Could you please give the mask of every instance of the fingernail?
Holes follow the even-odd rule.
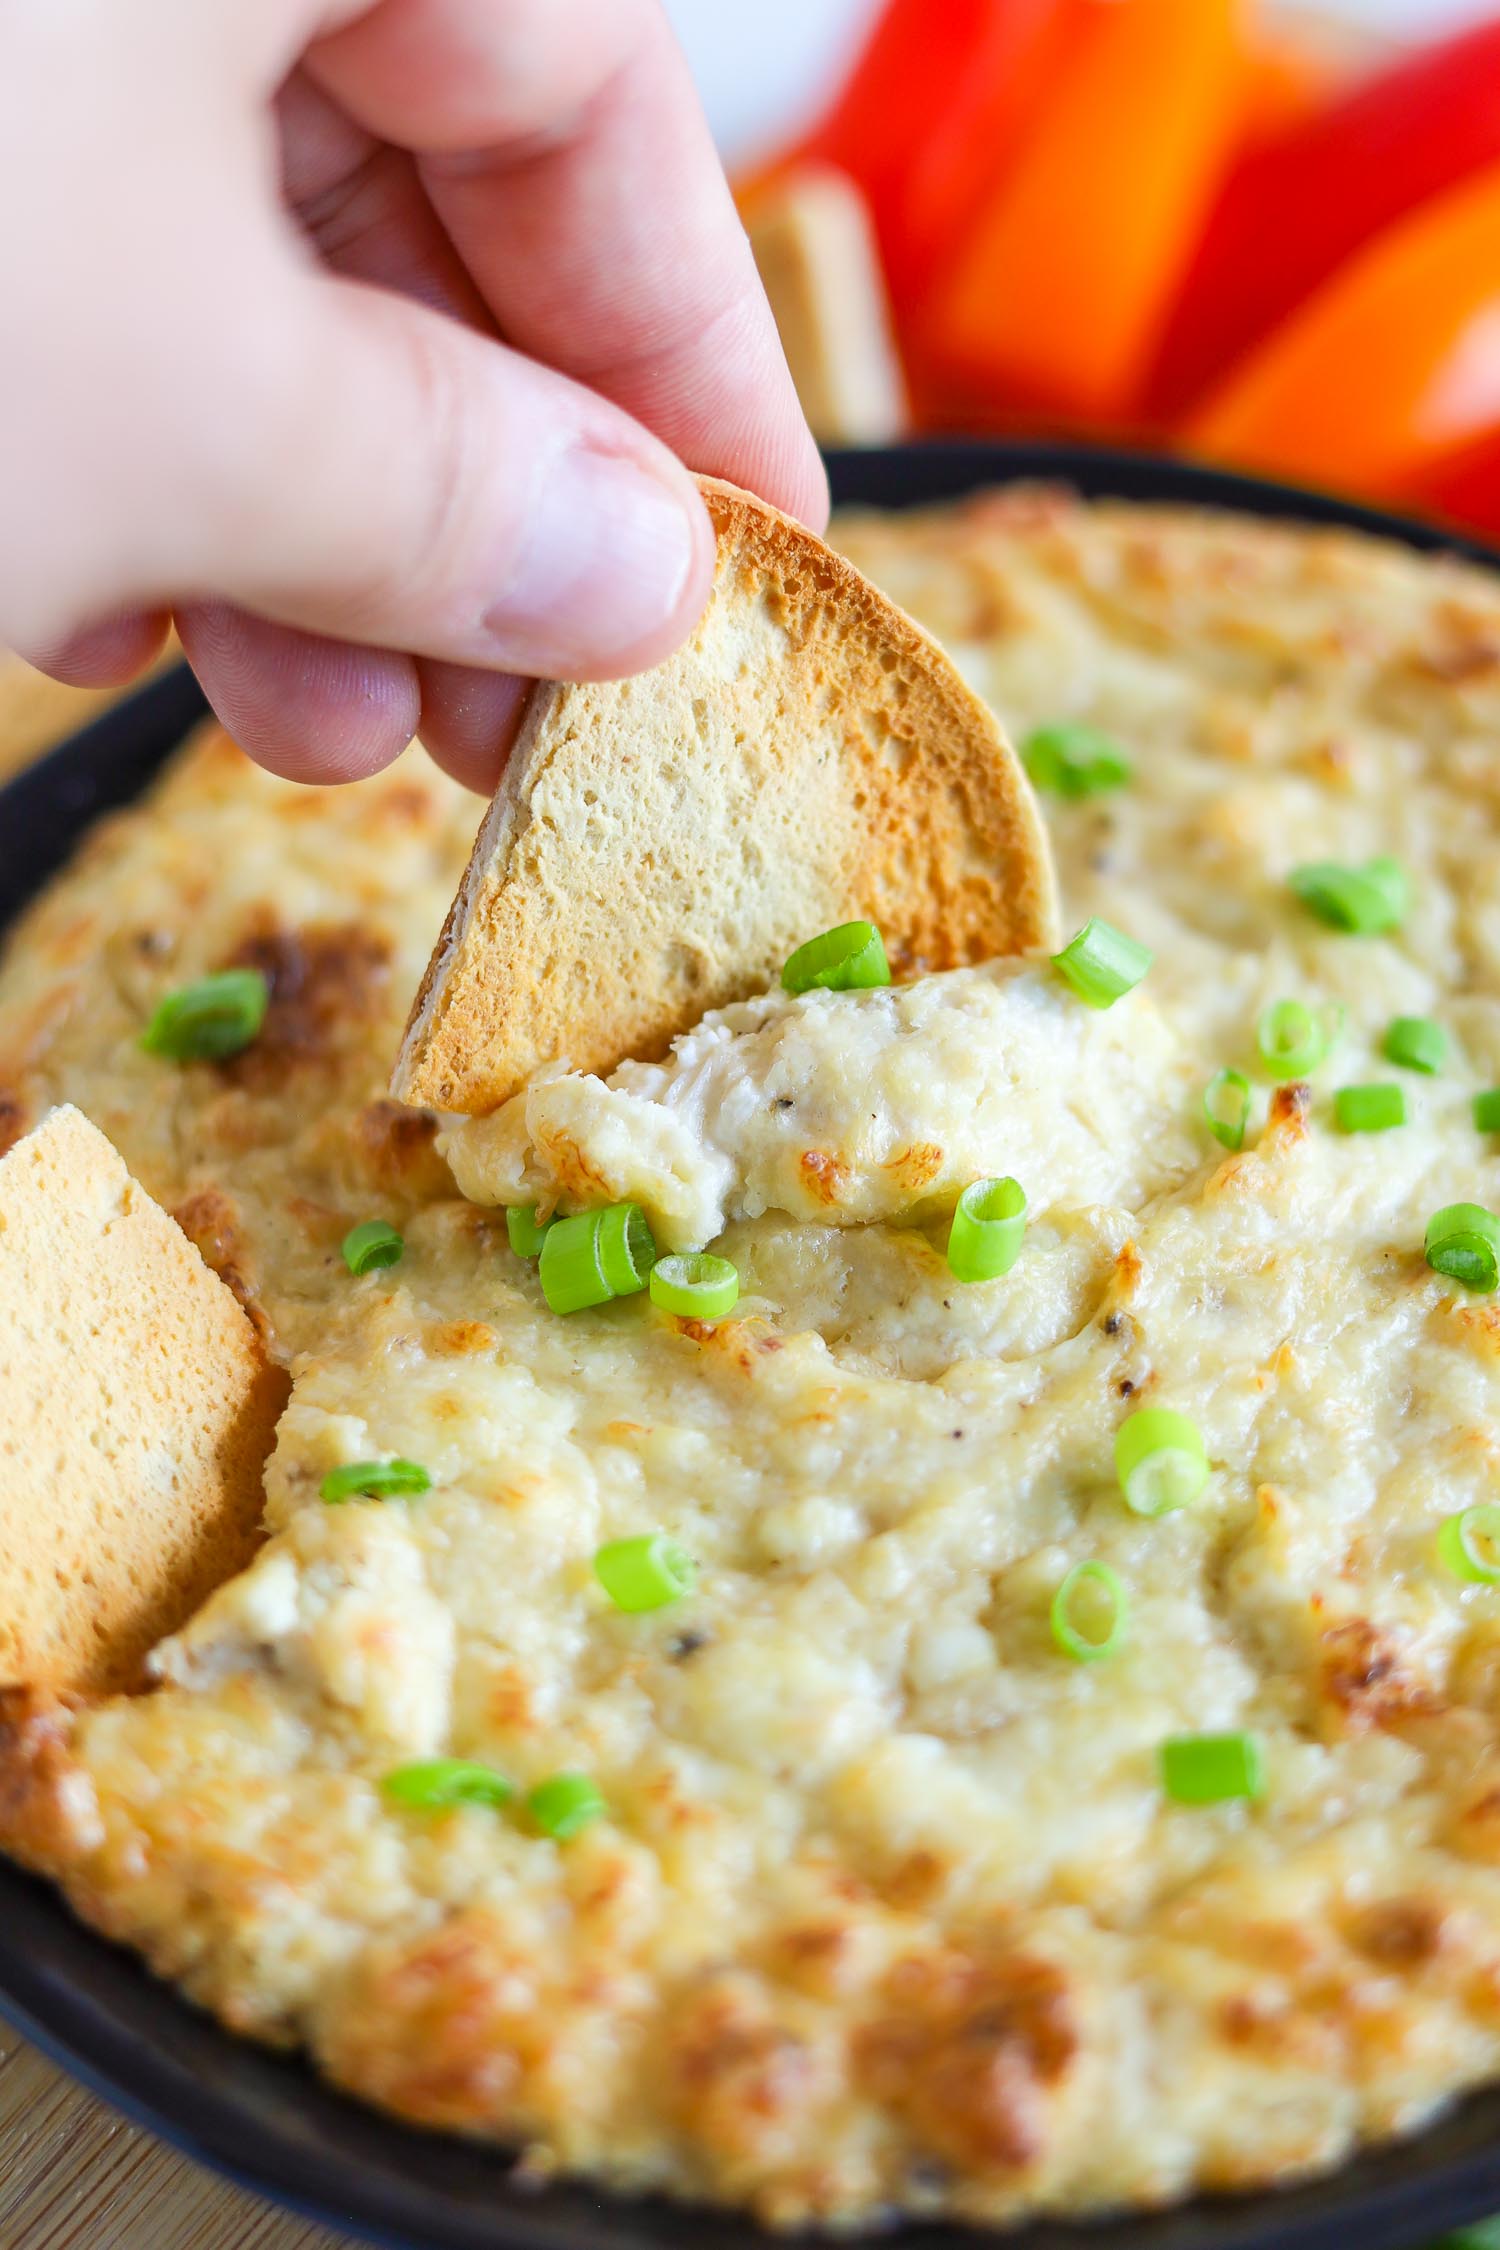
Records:
[[[560,677],[608,672],[613,661],[627,667],[676,613],[694,565],[698,530],[679,493],[634,460],[579,445],[555,455],[535,481],[525,536],[506,592],[486,613],[483,621],[500,660],[524,672]]]

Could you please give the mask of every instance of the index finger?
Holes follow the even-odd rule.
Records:
[[[684,60],[656,0],[387,0],[313,49],[308,67],[363,126],[416,152],[430,198],[509,343],[605,395],[648,426],[692,467],[745,485],[817,527],[827,518],[826,479],[793,389],[768,305]]]

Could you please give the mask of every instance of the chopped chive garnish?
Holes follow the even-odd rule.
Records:
[[[655,1245],[643,1212],[635,1203],[623,1203],[552,1221],[546,1230],[539,1256],[539,1273],[544,1296],[553,1312],[566,1313],[601,1304],[644,1289],[655,1258]]]
[[[347,1233],[342,1243],[342,1253],[350,1274],[357,1276],[398,1263],[404,1255],[405,1244],[402,1235],[385,1221],[372,1220],[358,1224]]]
[[[1476,1129],[1486,1133],[1500,1132],[1500,1089],[1488,1089],[1476,1094],[1473,1101],[1473,1116]]]
[[[180,1061],[225,1059],[241,1051],[255,1039],[263,1024],[269,1000],[269,986],[262,972],[249,968],[229,970],[210,975],[163,997],[156,1007],[139,1042],[146,1051]]]
[[[1334,1097],[1334,1110],[1337,1123],[1345,1133],[1378,1132],[1401,1126],[1406,1122],[1405,1094],[1400,1085],[1381,1083],[1347,1086],[1337,1090]]]
[[[506,1222],[508,1241],[513,1252],[522,1259],[530,1259],[539,1256],[542,1244],[553,1221],[538,1222],[535,1206],[511,1206],[506,1209]]]
[[[1125,1637],[1128,1619],[1128,1601],[1122,1581],[1109,1566],[1096,1560],[1086,1560],[1070,1569],[1055,1592],[1049,1612],[1052,1637],[1059,1650],[1077,1662],[1093,1661],[1113,1654]]]
[[[663,1607],[688,1593],[696,1581],[696,1565],[685,1549],[661,1533],[612,1541],[600,1547],[594,1557],[594,1570],[603,1589],[618,1608],[629,1613],[641,1613]]]
[[[1500,1585],[1500,1503],[1480,1503],[1449,1516],[1439,1530],[1437,1544],[1440,1559],[1455,1576],[1466,1581]]]
[[[1285,998],[1270,1005],[1259,1018],[1255,1042],[1262,1065],[1273,1078],[1282,1081],[1299,1078],[1315,1070],[1328,1054],[1331,1041],[1327,1020],[1316,1015],[1304,1002]]]
[[[781,971],[781,984],[788,993],[800,994],[815,988],[840,990],[886,986],[892,981],[880,931],[868,921],[852,921],[820,934],[794,950]]]
[[[1141,982],[1155,958],[1150,950],[1100,918],[1091,918],[1061,952],[1052,957],[1054,966],[1077,995],[1089,1005],[1101,1009],[1109,1007]]]
[[[659,1258],[651,1269],[649,1289],[652,1302],[662,1309],[679,1316],[719,1319],[732,1310],[739,1296],[739,1273],[731,1261],[707,1252],[668,1255]]]
[[[1161,1782],[1168,1797],[1182,1805],[1204,1805],[1236,1799],[1258,1799],[1264,1792],[1264,1767],[1260,1744],[1245,1731],[1186,1735],[1169,1738],[1160,1745]]]
[[[1402,1016],[1393,1019],[1386,1031],[1382,1045],[1382,1053],[1393,1064],[1433,1076],[1440,1070],[1446,1056],[1447,1036],[1442,1026],[1434,1020],[1415,1016]]]
[[[556,1841],[568,1841],[588,1824],[606,1813],[605,1800],[591,1779],[581,1773],[561,1772],[546,1779],[531,1791],[527,1799],[528,1808],[538,1827]]]
[[[1242,1148],[1251,1106],[1251,1090],[1249,1082],[1242,1073],[1231,1069],[1220,1069],[1210,1081],[1203,1095],[1203,1115],[1211,1133],[1227,1149],[1237,1151]]]
[[[1115,1434],[1115,1459],[1118,1478],[1128,1506],[1138,1515],[1152,1518],[1188,1505],[1201,1493],[1209,1478],[1210,1470],[1203,1434],[1189,1418],[1168,1408],[1146,1407],[1127,1416]]]
[[[449,1757],[406,1763],[385,1774],[380,1785],[383,1793],[390,1800],[410,1809],[435,1810],[458,1806],[501,1806],[515,1795],[514,1785],[494,1769],[479,1763]]]
[[[1432,1269],[1479,1293],[1493,1292],[1500,1280],[1500,1220],[1489,1209],[1468,1202],[1440,1208],[1427,1222],[1424,1245],[1426,1260]]]
[[[1026,1227],[1026,1196],[1018,1182],[1010,1177],[977,1180],[964,1190],[954,1211],[947,1248],[947,1262],[956,1279],[967,1284],[1000,1277],[1009,1272],[1019,1255]]]
[[[349,1463],[331,1470],[323,1478],[320,1489],[321,1498],[328,1503],[340,1503],[354,1497],[385,1498],[426,1493],[433,1481],[426,1467],[398,1456],[391,1459]]]
[[[1116,789],[1132,780],[1133,770],[1129,757],[1113,738],[1092,726],[1079,723],[1058,723],[1035,729],[1022,744],[1021,755],[1025,770],[1035,786],[1063,798],[1076,801]]]
[[[1288,879],[1290,888],[1323,922],[1338,930],[1363,935],[1379,934],[1399,926],[1409,906],[1409,880],[1401,862],[1384,855],[1355,868],[1334,862],[1311,863],[1294,869]]]

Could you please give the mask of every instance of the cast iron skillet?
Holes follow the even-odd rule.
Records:
[[[78,1924],[50,1889],[0,1862],[0,2005],[20,2029],[117,2107],[198,2159],[310,2216],[357,2229],[394,2250],[765,2250],[767,2238],[741,2217],[654,2201],[624,2202],[570,2184],[539,2191],[514,2184],[504,2156],[463,2141],[409,2130],[338,2094],[303,2066],[233,2038],[123,1953]],[[1468,2099],[1419,2138],[1367,2152],[1328,2179],[1256,2196],[1204,2200],[1155,2216],[1130,2216],[1100,2225],[1043,2224],[1009,2238],[1014,2250],[1341,2250],[1392,2250],[1500,2207],[1500,2088]],[[1423,550],[1451,549],[1500,569],[1500,556],[1445,534],[1316,495],[1177,464],[1070,448],[963,445],[844,455],[831,462],[835,498],[897,507],[957,495],[982,484],[1036,476],[1064,479],[1088,494],[1187,502],[1380,532]],[[8,919],[69,854],[94,817],[135,797],[204,706],[182,673],[160,681],[73,739],[0,793],[0,922]],[[966,2250],[977,2238],[946,2228],[906,2229],[900,2250]]]

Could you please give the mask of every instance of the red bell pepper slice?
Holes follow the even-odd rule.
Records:
[[[1169,320],[1147,393],[1152,412],[1171,419],[1308,297],[1358,248],[1416,206],[1500,158],[1500,18],[1398,60],[1277,138],[1246,149],[1234,165],[1217,200]]]

